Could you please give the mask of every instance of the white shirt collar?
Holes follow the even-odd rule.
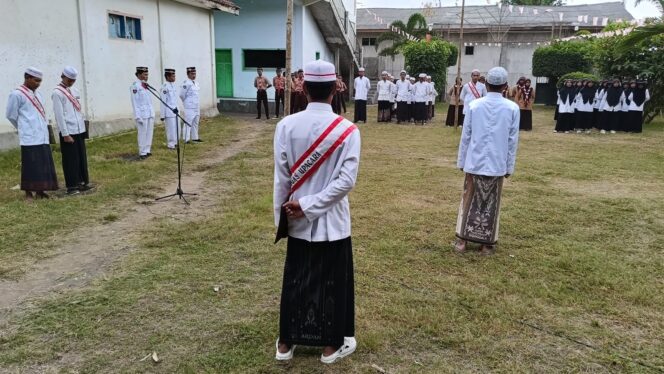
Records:
[[[329,104],[325,103],[313,102],[309,102],[307,106],[307,110],[312,110],[325,111],[332,112],[332,106]]]

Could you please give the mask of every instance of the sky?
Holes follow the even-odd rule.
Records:
[[[443,6],[450,6],[461,5],[461,0],[371,0],[357,0],[357,8],[377,8],[381,7],[396,8],[415,8],[422,7],[424,3],[432,3],[437,7],[439,2]],[[645,0],[637,7],[634,6],[634,0],[626,0],[626,9],[637,19],[641,19],[661,15],[659,11],[655,5]],[[565,5],[576,5],[598,3],[607,2],[607,0],[565,0]],[[466,5],[479,5],[496,4],[497,0],[466,0]]]

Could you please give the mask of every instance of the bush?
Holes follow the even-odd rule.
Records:
[[[405,58],[406,69],[414,76],[420,73],[425,73],[431,76],[435,83],[436,89],[440,95],[445,91],[447,75],[447,68],[456,64],[456,59],[458,55],[458,49],[452,44],[439,38],[433,38],[430,42],[422,41],[416,42],[414,41],[408,42],[402,47],[402,51]]]
[[[549,46],[541,47],[535,50],[532,61],[534,76],[547,77],[554,82],[557,82],[563,75],[574,72],[581,72],[592,73],[592,68],[591,57],[592,51],[592,42],[585,41],[566,41],[553,44]]]
[[[581,72],[573,72],[564,75],[558,80],[557,87],[560,88],[563,84],[563,83],[566,79],[581,80],[592,80],[596,82],[600,81],[599,80],[597,76],[592,74]]]

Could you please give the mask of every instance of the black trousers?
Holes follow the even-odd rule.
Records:
[[[280,108],[280,104],[281,106],[282,111],[285,115],[285,95],[284,90],[275,90],[275,116],[277,117],[279,116]]]
[[[354,122],[362,121],[366,123],[367,119],[367,101],[365,100],[355,100],[355,105]]]
[[[86,134],[69,135],[74,139],[74,143],[66,143],[62,135],[60,135],[60,146],[62,157],[62,163],[66,186],[68,190],[72,190],[76,189],[81,185],[87,185],[89,182],[89,178],[87,160],[87,153],[85,141]]]
[[[340,114],[341,112],[340,96],[337,92],[333,97],[332,104],[332,108],[335,114]]]
[[[343,92],[337,93],[338,99],[343,109],[343,112],[346,113],[347,109],[346,110],[345,98]]]
[[[264,105],[266,117],[269,119],[269,111],[268,102],[267,91],[265,90],[258,90],[257,93],[257,110],[258,118],[261,118],[261,104],[263,104]]]

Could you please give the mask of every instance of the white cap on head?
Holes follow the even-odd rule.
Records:
[[[388,72],[386,71],[382,71],[381,75],[388,75]]]
[[[473,69],[471,73],[471,74],[475,74],[476,73],[481,74],[480,70],[476,69]]]
[[[502,85],[507,83],[508,76],[508,72],[502,67],[494,67],[488,71],[486,78],[487,83],[498,86]]]
[[[304,81],[309,82],[332,82],[337,80],[336,70],[334,65],[326,61],[321,60],[318,60],[307,63],[304,68]]]
[[[68,78],[74,80],[78,79],[77,78],[78,72],[74,67],[70,66],[66,66],[64,69],[62,74]]]
[[[361,72],[365,72],[365,68],[364,67],[360,67],[358,71]]]
[[[420,73],[419,76],[419,78],[425,78],[428,76],[424,73]]]
[[[429,75],[426,76],[427,79],[431,79],[432,77]]]
[[[24,73],[37,78],[43,78],[43,72],[40,70],[34,67],[27,67]]]
[[[404,70],[401,70],[400,74],[406,74],[408,73]]]

